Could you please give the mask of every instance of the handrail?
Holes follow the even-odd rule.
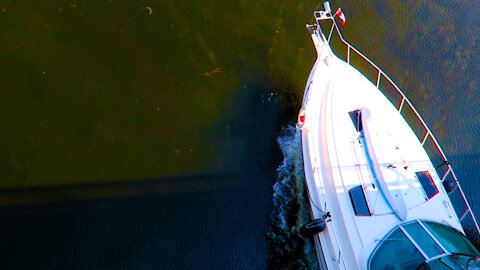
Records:
[[[376,86],[381,92],[380,83],[383,76],[402,98],[401,102],[397,109],[401,115],[405,104],[407,104],[413,112],[416,118],[421,124],[425,131],[425,133],[422,138],[421,144],[424,146],[427,140],[431,139],[434,144],[436,150],[441,156],[443,162],[441,166],[436,169],[438,173],[440,167],[446,165],[447,169],[444,173],[441,180],[443,184],[449,174],[455,182],[457,188],[448,195],[453,200],[452,193],[457,190],[460,194],[461,198],[466,209],[460,216],[456,207],[454,206],[455,211],[459,217],[459,220],[463,228],[463,221],[468,215],[474,223],[475,231],[480,238],[480,229],[472,210],[461,187],[457,177],[454,172],[444,152],[440,146],[436,138],[416,109],[400,88],[392,81],[388,75],[384,73],[381,69],[363,54],[344,39],[338,26],[335,21],[334,17],[330,15],[330,16],[320,18],[320,17],[315,16],[319,32],[321,29],[320,20],[330,19],[333,23],[327,40],[323,39],[329,43],[334,29],[335,29],[342,43],[347,46],[347,51],[346,62],[352,66],[353,66],[350,62],[351,50],[359,56],[374,68],[377,72]],[[420,139],[419,134],[414,130],[415,135]],[[424,148],[430,156],[431,153],[425,148]],[[466,228],[463,229],[467,232]]]

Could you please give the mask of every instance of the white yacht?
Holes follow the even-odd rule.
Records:
[[[325,11],[314,12],[316,23],[308,26],[318,56],[307,82],[302,107],[299,114],[297,127],[301,129],[305,176],[314,221],[302,227],[302,234],[314,236],[319,264],[326,269],[373,269],[377,270],[424,269],[480,269],[479,253],[465,235],[467,229],[478,237],[478,225],[450,164],[432,133],[411,103],[390,78],[371,61],[344,40],[337,24],[329,3],[324,2]],[[370,80],[350,64],[353,54],[376,70],[376,78]],[[336,34],[347,52],[345,59],[341,59],[332,52],[329,41]],[[397,99],[390,100],[382,91],[382,87],[392,89]],[[321,27],[326,25],[329,32],[325,35]],[[438,157],[439,163],[434,165],[432,156]],[[408,123],[404,113],[409,113]]]

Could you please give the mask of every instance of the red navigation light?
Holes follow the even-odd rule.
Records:
[[[299,118],[300,122],[303,123],[305,122],[305,116],[303,115],[302,114]]]
[[[305,123],[306,118],[305,116],[305,112],[303,108],[302,108],[299,113],[298,118],[298,124],[297,122],[296,127],[299,129],[303,129],[303,127]]]

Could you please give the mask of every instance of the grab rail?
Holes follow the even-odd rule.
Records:
[[[333,23],[327,40],[322,32],[321,34],[323,39],[328,43],[329,43],[334,30],[335,29],[342,43],[347,46],[347,51],[346,62],[352,66],[353,66],[350,62],[351,50],[373,67],[377,72],[376,85],[377,89],[382,90],[380,87],[380,81],[384,77],[402,98],[400,104],[397,109],[402,116],[403,109],[406,103],[413,112],[416,118],[421,124],[425,131],[422,137],[421,143],[423,147],[429,138],[434,144],[436,151],[441,155],[442,163],[439,167],[435,168],[440,175],[439,169],[445,165],[447,168],[441,177],[442,184],[446,181],[449,176],[454,180],[456,189],[449,193],[448,193],[453,202],[453,192],[458,191],[465,208],[463,211],[459,210],[459,206],[453,206],[456,213],[465,231],[469,231],[464,226],[464,220],[467,216],[470,217],[473,222],[476,233],[480,238],[480,229],[472,210],[461,187],[457,177],[454,172],[444,152],[440,146],[436,138],[416,109],[400,88],[375,64],[363,54],[344,39],[338,26],[333,16],[321,16],[317,11],[314,15],[320,32],[321,30],[320,20],[330,19]],[[414,130],[416,136],[420,139],[419,134]],[[430,156],[432,153],[425,148],[425,149]],[[394,104],[394,103],[387,95],[386,97]]]

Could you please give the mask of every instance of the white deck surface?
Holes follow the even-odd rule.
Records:
[[[463,231],[437,174],[421,144],[407,123],[390,102],[373,84],[355,69],[334,55],[318,34],[314,33],[312,37],[318,53],[318,57],[307,84],[303,107],[306,118],[302,131],[302,144],[306,176],[314,217],[322,218],[322,211],[331,213],[331,222],[327,222],[327,229],[319,235],[328,269],[366,269],[369,256],[380,239],[398,224],[410,220],[421,219],[447,223],[458,230]],[[386,180],[395,178],[395,189],[399,189],[407,211],[402,221],[393,211],[373,178],[366,159],[366,152],[348,112],[366,107],[376,121],[376,134],[386,134],[390,143],[375,142],[377,155],[381,148],[394,145],[398,152],[381,156],[378,166],[388,166],[388,158],[398,168],[397,173],[386,170]],[[352,188],[359,185],[363,186],[372,216],[356,216],[348,192]],[[428,171],[434,180],[439,191],[437,195],[428,200],[415,174],[420,171]],[[376,140],[385,140],[384,135],[378,135]]]

